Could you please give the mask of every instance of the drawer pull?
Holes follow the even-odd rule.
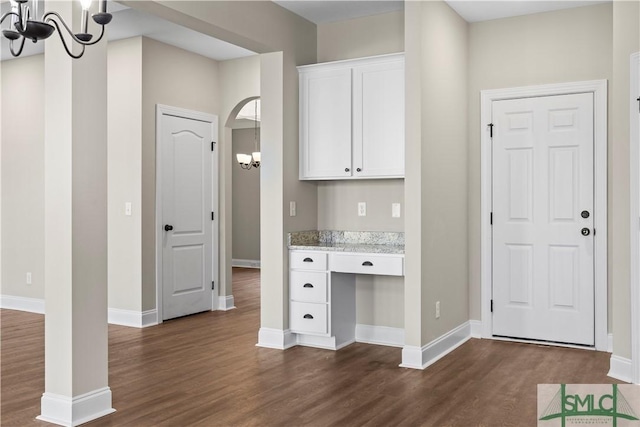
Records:
[[[302,286],[305,288],[313,288],[314,286],[310,283],[306,283]]]
[[[314,317],[310,314],[306,314],[302,317],[305,319],[313,319]]]
[[[373,266],[373,263],[369,261],[366,261],[362,263],[362,266]]]
[[[303,259],[303,262],[313,262],[313,259],[312,259],[308,257],[307,257]]]

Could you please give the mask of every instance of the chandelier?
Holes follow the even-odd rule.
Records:
[[[82,7],[81,32],[75,34],[60,15],[54,11],[44,12],[39,10],[39,0],[11,0],[12,10],[4,14],[0,19],[0,25],[11,16],[9,28],[2,30],[2,35],[10,41],[10,52],[15,57],[20,56],[24,47],[25,41],[29,39],[35,43],[48,38],[57,30],[63,45],[68,55],[77,59],[83,55],[86,46],[98,43],[104,35],[104,28],[112,19],[112,15],[107,12],[107,0],[99,0],[98,13],[93,14],[92,18],[95,23],[101,26],[100,36],[92,42],[93,34],[88,33],[89,10],[92,0],[80,0]],[[77,54],[73,53],[64,37],[61,25],[68,34],[72,41],[80,45],[82,50]]]
[[[247,154],[238,153],[236,156],[237,160],[240,165],[242,169],[249,170],[254,167],[256,168],[260,167],[261,155],[260,151],[258,149],[259,138],[258,123],[258,102],[256,99],[254,102],[255,109],[254,110],[254,135],[255,151],[251,155]]]

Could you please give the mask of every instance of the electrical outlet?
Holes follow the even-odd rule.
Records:
[[[359,202],[358,205],[358,216],[366,216],[366,202]]]
[[[125,205],[125,215],[127,216],[131,216],[132,214],[132,203],[130,202],[126,202]]]
[[[400,203],[392,203],[392,217],[395,218],[399,218],[401,215],[401,208]]]
[[[290,211],[289,213],[290,217],[295,217],[297,214],[296,206],[296,202],[294,201],[290,201]]]
[[[26,275],[26,284],[31,285],[32,283],[32,274],[31,272],[27,272]]]
[[[438,301],[436,302],[435,311],[435,316],[436,318],[440,318],[440,301]]]

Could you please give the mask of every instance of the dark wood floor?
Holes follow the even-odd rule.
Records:
[[[238,308],[229,312],[210,312],[166,322],[158,326],[143,329],[109,326],[110,385],[116,413],[87,424],[93,426],[343,426],[536,426],[536,384],[541,383],[615,383],[607,375],[609,354],[597,352],[485,340],[471,340],[424,371],[399,368],[401,349],[372,345],[354,344],[337,352],[301,347],[281,351],[255,347],[259,325],[259,277],[256,270],[234,269],[234,294]],[[43,316],[2,309],[0,314],[2,339],[1,358],[1,426],[47,425],[34,419],[39,414],[41,394],[44,390]]]

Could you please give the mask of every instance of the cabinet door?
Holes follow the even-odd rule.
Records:
[[[354,125],[353,134],[354,177],[404,177],[404,159],[405,155],[404,126],[404,59],[355,67],[353,79],[353,121]]]
[[[326,179],[350,177],[352,165],[351,158],[351,68],[340,69],[307,71],[300,73],[300,179]]]

